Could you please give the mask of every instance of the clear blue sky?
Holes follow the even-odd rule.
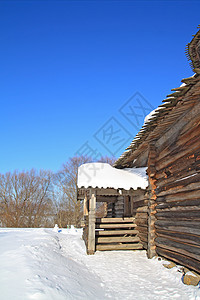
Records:
[[[130,122],[123,113],[123,108],[127,101],[133,96],[132,102],[137,101],[137,96],[146,104],[146,108],[156,108],[173,88],[179,86],[182,78],[193,75],[185,55],[185,47],[197,30],[197,26],[200,22],[200,1],[55,1],[4,1],[0,0],[0,126],[1,130],[0,163],[0,172],[4,173],[15,169],[22,170],[33,168],[57,171],[68,158],[74,156],[78,149],[82,151],[85,143],[102,154],[119,156],[137,133],[137,127],[141,127],[143,122],[142,113],[136,127],[134,122]],[[118,126],[123,129],[121,141],[117,135],[118,143],[109,144],[111,137],[104,131],[106,127],[120,133]]]

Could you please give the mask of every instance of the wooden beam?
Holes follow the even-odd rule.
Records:
[[[122,228],[132,228],[136,227],[136,224],[130,223],[121,223],[113,224],[115,223],[112,223],[108,224],[96,224],[96,228],[107,229],[112,228],[110,229],[115,228],[117,229]]]
[[[141,243],[137,243],[135,244],[115,244],[105,245],[107,244],[103,245],[97,245],[96,250],[104,251],[111,250],[134,250],[143,249],[143,245]]]
[[[97,196],[96,199],[97,202],[104,202],[115,203],[117,201],[117,197],[115,196]]]
[[[129,237],[114,236],[116,237],[98,237],[97,239],[97,243],[107,244],[110,243],[129,243],[140,242],[140,238],[138,237],[127,236]]]
[[[130,230],[130,228],[127,233],[127,230],[118,230],[114,229],[116,230],[96,230],[95,234],[97,235],[95,236],[108,236],[119,235],[123,235],[138,234],[139,232],[139,231],[134,229]]]
[[[88,208],[88,201],[87,196],[85,193],[84,201],[84,205],[83,214],[84,216],[88,216],[88,210],[89,206]]]
[[[133,223],[135,220],[136,219],[132,217],[126,218],[126,217],[124,218],[100,218],[96,219],[96,223]]]
[[[96,191],[96,197],[101,196],[114,196],[129,195],[132,193],[133,193],[134,190],[130,190],[118,189],[106,188],[108,189],[97,188]]]
[[[154,172],[154,168],[153,171],[151,166],[154,166],[155,164],[156,152],[155,141],[152,141],[149,145],[149,151],[148,168],[147,172],[149,176],[150,198],[148,202],[148,241],[147,254],[148,258],[152,258],[152,257],[156,256],[156,246],[155,242],[156,234],[155,224],[156,202],[156,195],[155,191],[156,187],[155,183],[156,181],[153,174]]]
[[[90,255],[95,253],[95,224],[96,216],[95,218],[96,200],[96,194],[94,189],[91,189],[90,191],[89,208],[89,212],[88,229],[88,246],[87,253]]]

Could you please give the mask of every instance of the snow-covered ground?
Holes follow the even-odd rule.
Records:
[[[86,256],[84,243],[81,237],[81,230],[64,230],[60,233],[56,232],[51,229],[6,229],[0,228],[0,299],[5,300],[16,299],[14,300],[33,299],[43,300],[84,299],[146,299],[200,299],[200,289],[196,287],[184,285],[181,281],[182,274],[178,272],[176,267],[170,270],[163,267],[162,262],[157,259],[148,260],[145,251],[126,251],[98,252],[92,256]]]

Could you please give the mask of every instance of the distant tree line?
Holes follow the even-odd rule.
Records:
[[[73,225],[79,228],[82,217],[82,202],[76,200],[77,192],[77,184],[78,168],[82,163],[92,162],[91,158],[84,156],[79,157],[78,156],[70,158],[62,167],[61,170],[56,173],[42,170],[38,171],[33,169],[29,171],[23,172],[14,171],[13,173],[9,172],[5,174],[0,174],[0,227],[52,227],[57,223],[61,227],[66,227],[69,225]],[[116,159],[102,156],[101,162],[106,162],[112,165]]]

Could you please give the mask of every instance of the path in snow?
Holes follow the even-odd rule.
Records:
[[[81,231],[66,230],[61,233],[57,233],[49,229],[0,229],[0,300],[8,300],[12,299],[19,300],[35,299],[39,300],[98,299],[160,299],[196,299],[200,300],[200,291],[197,287],[187,286],[181,282],[181,273],[177,272],[176,268],[170,270],[166,269],[162,266],[162,262],[156,259],[148,260],[144,251],[126,251],[98,252],[92,256],[86,256],[84,243],[81,238]]]

